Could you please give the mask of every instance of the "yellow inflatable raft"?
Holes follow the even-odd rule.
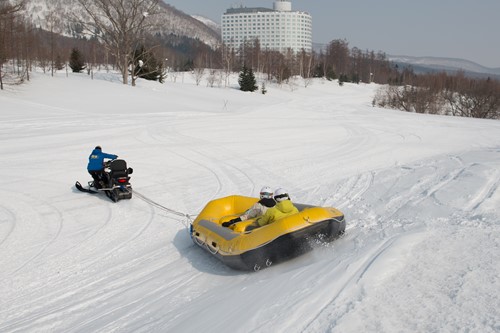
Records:
[[[229,228],[221,227],[222,223],[238,216],[259,200],[256,198],[234,195],[210,201],[193,222],[191,226],[191,237],[195,243],[215,256],[228,266],[240,270],[258,270],[276,263],[299,255],[311,249],[311,240],[319,239],[329,243],[344,233],[346,224],[343,213],[333,207],[322,207],[293,203],[299,209],[299,213],[283,218],[263,227],[246,232],[244,228],[254,220],[243,221],[235,224]]]

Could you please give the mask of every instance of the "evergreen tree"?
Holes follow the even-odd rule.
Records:
[[[146,50],[144,46],[140,46],[134,51],[132,56],[134,68],[134,72],[133,75],[137,77],[143,78],[147,80],[158,81],[163,84],[165,77],[165,72],[163,68],[163,64],[157,60],[154,56],[150,50]]]
[[[188,59],[184,64],[181,69],[183,71],[190,71],[194,70],[195,67],[193,59]]]
[[[343,86],[344,82],[349,82],[348,76],[345,74],[341,74],[339,77],[338,82],[340,86]]]
[[[315,65],[313,69],[312,70],[312,77],[319,78],[323,77],[324,75],[323,68],[323,64],[321,63],[316,65]]]
[[[64,69],[64,64],[60,55],[58,54],[56,57],[55,61],[54,66],[57,70],[60,70]]]
[[[239,75],[239,79],[238,82],[240,86],[240,90],[253,92],[258,89],[258,85],[257,87],[256,82],[255,76],[252,69],[247,67],[244,65],[242,70]]]
[[[86,68],[84,58],[80,51],[76,48],[73,48],[70,57],[69,65],[74,73],[79,73]]]
[[[358,84],[360,83],[360,79],[359,74],[355,73],[356,74],[352,74],[352,78],[351,82]]]
[[[331,81],[337,79],[337,76],[332,66],[329,66],[326,71],[326,76],[327,80]]]
[[[262,82],[261,92],[263,95],[267,93],[267,89],[265,88],[265,84],[266,83]]]

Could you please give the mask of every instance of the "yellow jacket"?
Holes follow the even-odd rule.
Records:
[[[273,207],[268,209],[263,216],[257,219],[255,223],[262,227],[275,221],[285,217],[299,212],[297,208],[293,204],[290,200],[284,200],[279,202]]]

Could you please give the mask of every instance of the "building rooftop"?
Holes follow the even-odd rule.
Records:
[[[238,8],[231,8],[227,9],[225,14],[235,14],[248,13],[267,12],[274,12],[275,10],[267,8],[261,7],[250,8],[244,7],[240,7]]]

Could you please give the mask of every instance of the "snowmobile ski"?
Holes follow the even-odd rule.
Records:
[[[100,193],[97,191],[95,191],[89,188],[85,188],[81,185],[79,181],[76,181],[75,186],[78,190],[84,192],[93,194]]]

